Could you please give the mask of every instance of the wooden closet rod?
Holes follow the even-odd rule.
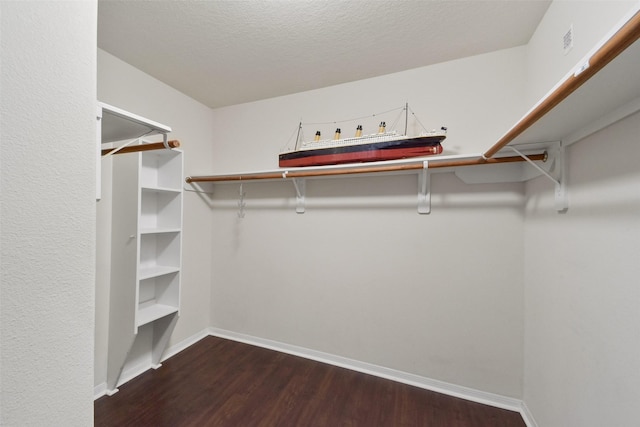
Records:
[[[191,176],[186,178],[186,183],[201,182],[221,182],[263,180],[268,180],[288,178],[299,178],[374,173],[419,170],[424,168],[424,161],[396,165],[366,166],[360,166],[341,169],[310,170],[308,171],[303,170],[285,171],[287,170],[258,173],[204,176]],[[519,156],[491,158],[486,160],[481,157],[470,159],[447,159],[438,161],[438,159],[429,160],[428,169],[489,164],[507,163],[525,161],[525,159]],[[528,159],[534,161],[545,161],[547,157],[546,152],[541,154],[527,155]]]
[[[521,134],[543,116],[566,98],[632,44],[640,38],[640,12],[636,12],[634,16],[622,26],[618,32],[613,36],[589,58],[586,69],[571,75],[539,104],[524,117],[495,144],[484,153],[484,158],[490,158]],[[628,78],[639,78],[632,76]]]
[[[164,149],[166,148],[163,142],[156,143],[151,143],[139,145],[134,145],[125,147],[113,154],[121,154],[135,152]],[[170,148],[176,148],[180,147],[180,140],[170,140],[166,142]],[[111,148],[107,149],[102,149],[101,153],[103,156],[114,150],[116,148]]]

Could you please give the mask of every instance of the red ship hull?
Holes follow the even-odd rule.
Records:
[[[331,149],[309,150],[305,152],[299,152],[286,155],[281,154],[279,157],[279,167],[297,167],[331,165],[337,164],[380,161],[435,155],[442,153],[443,149],[440,142],[445,137],[437,137],[425,144],[424,138],[421,138],[421,144],[414,144],[398,143],[386,145],[382,144],[355,146],[350,147],[348,150],[342,149]]]

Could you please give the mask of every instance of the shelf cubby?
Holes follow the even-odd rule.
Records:
[[[165,316],[179,311],[179,271],[172,272],[140,280],[139,289],[137,319],[137,326],[141,326]]]
[[[141,188],[141,201],[140,224],[141,233],[160,232],[165,232],[169,230],[179,230],[181,223],[181,193],[178,191]]]
[[[140,177],[142,187],[148,188],[181,190],[182,180],[182,159],[179,151],[172,151],[166,150],[161,152],[153,151],[142,153]]]
[[[140,271],[152,270],[162,268],[180,268],[180,233],[176,232],[144,234],[140,235],[140,252],[139,267]]]

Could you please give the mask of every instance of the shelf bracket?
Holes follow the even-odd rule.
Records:
[[[305,213],[305,203],[306,181],[304,178],[292,178],[293,183],[296,191],[296,213],[301,214]]]
[[[246,194],[243,189],[243,184],[241,181],[239,189],[239,198],[238,205],[239,209],[237,214],[238,218],[244,218],[245,216],[245,212],[244,210],[246,206],[246,204],[244,200]]]
[[[126,142],[119,146],[112,149],[112,150],[101,156],[103,158],[114,155],[123,149],[132,144],[137,144],[142,141],[142,137],[138,137],[138,138],[133,139]]]
[[[566,186],[567,161],[565,153],[565,147],[561,140],[556,148],[554,153],[555,161],[554,170],[556,177],[557,183],[555,187],[555,207],[558,212],[565,212],[568,208],[569,205],[568,200],[568,192]]]
[[[507,146],[511,149],[555,184],[555,190],[554,194],[555,200],[555,210],[562,213],[568,209],[568,197],[566,187],[566,171],[565,148],[561,140],[553,150],[551,150],[550,157],[554,160],[552,174],[546,171],[513,146]]]
[[[429,214],[431,211],[431,203],[430,180],[430,174],[429,169],[428,160],[423,161],[423,169],[418,172],[418,203],[417,210],[419,214]]]

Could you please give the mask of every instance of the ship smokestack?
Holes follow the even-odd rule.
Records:
[[[380,122],[378,133],[380,134],[385,133],[386,123],[383,121],[384,122]]]
[[[361,137],[362,135],[362,125],[358,125],[356,131],[355,137]]]
[[[321,132],[319,131],[317,131],[315,135],[314,141],[317,142],[320,140],[321,136]]]
[[[340,139],[341,133],[341,129],[339,128],[337,128],[335,132],[334,139],[335,140],[336,140]]]

